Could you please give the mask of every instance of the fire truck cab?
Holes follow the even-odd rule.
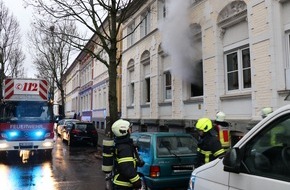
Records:
[[[4,82],[4,97],[0,105],[0,152],[3,154],[17,153],[23,160],[27,160],[30,154],[34,154],[36,152],[40,152],[44,153],[48,156],[51,156],[55,140],[53,126],[53,106],[48,97],[49,86],[47,81],[42,79],[17,79],[7,78]]]

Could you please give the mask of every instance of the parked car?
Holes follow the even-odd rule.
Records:
[[[195,169],[190,177],[188,190],[198,189],[199,190],[210,190],[208,189],[221,190],[235,189],[244,190],[261,190],[259,189],[268,190],[276,189],[283,190],[290,189],[290,105],[287,105],[270,114],[260,122],[242,137],[233,148],[226,153],[224,158],[215,160],[209,163]]]
[[[98,134],[96,129],[93,123],[91,122],[85,122],[77,121],[73,121],[65,126],[62,131],[61,136],[62,140],[68,142],[66,143],[70,146],[75,145],[79,143],[83,143],[90,144],[94,146],[97,146],[98,142]]]
[[[61,115],[55,115],[54,118],[54,131],[58,130],[57,129],[58,122],[62,119],[63,119]]]
[[[141,133],[132,133],[131,137],[138,148],[138,153],[145,163],[143,167],[138,168],[138,172],[144,175],[145,181],[147,185],[151,190],[157,189],[178,188],[187,188],[188,180],[196,162],[197,158],[197,141],[189,134],[184,133],[168,132],[143,132]]]
[[[63,119],[59,121],[58,122],[56,128],[56,132],[58,136],[61,136],[63,129],[65,126],[73,122],[79,121],[81,120],[74,119],[70,119],[66,118],[68,119]]]

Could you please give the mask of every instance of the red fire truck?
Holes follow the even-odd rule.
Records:
[[[48,98],[49,86],[47,81],[42,79],[26,79],[8,78],[4,80],[3,88],[4,90],[3,98],[0,104],[0,154],[10,154],[14,155],[15,153],[21,157],[24,162],[32,155],[44,152],[45,156],[51,157],[51,153],[53,149],[55,140],[53,126],[54,125],[53,118],[53,105]]]

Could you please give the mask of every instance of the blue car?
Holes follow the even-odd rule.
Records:
[[[174,189],[181,188],[186,189],[188,185],[188,180],[194,168],[197,158],[197,143],[196,139],[189,134],[184,133],[168,132],[142,132],[140,133],[132,133],[131,137],[136,145],[137,145],[139,154],[145,163],[143,167],[138,168],[138,172],[142,173],[144,177],[147,187],[152,190],[163,189]]]

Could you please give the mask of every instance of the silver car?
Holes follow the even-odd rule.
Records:
[[[60,120],[57,124],[56,128],[56,132],[58,136],[61,136],[64,126],[68,126],[66,125],[69,124],[73,122],[77,122],[81,120],[75,119],[64,119]]]

